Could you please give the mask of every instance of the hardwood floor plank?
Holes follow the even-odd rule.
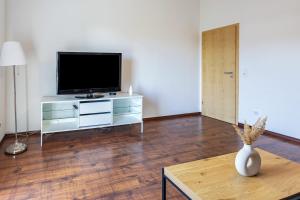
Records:
[[[234,131],[230,124],[209,118],[198,116],[184,116],[186,117],[150,121],[146,121],[144,125],[144,136],[139,135],[139,125],[133,126],[122,126],[113,128],[88,130],[48,135],[45,139],[44,148],[40,148],[38,134],[30,136],[27,140],[29,147],[27,152],[13,158],[0,153],[0,199],[8,200],[23,199],[108,199],[131,199],[152,200],[161,198],[161,167],[211,157],[237,151],[242,147],[242,143]],[[300,146],[266,136],[262,136],[257,142],[256,146],[300,163]],[[184,199],[181,194],[168,184],[167,199]],[[7,144],[12,142],[12,138],[7,138],[1,145],[2,153]],[[26,137],[21,139],[26,142]]]

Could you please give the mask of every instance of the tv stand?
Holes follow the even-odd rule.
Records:
[[[108,94],[104,95],[104,97],[100,98],[86,99],[88,98],[79,99],[72,95],[53,96],[43,97],[41,103],[41,147],[43,144],[43,135],[50,133],[71,131],[96,128],[110,127],[122,125],[127,125],[141,123],[141,133],[143,133],[143,116],[142,112],[143,108],[143,96],[136,94],[130,95],[127,93],[118,92],[116,95],[112,96]]]
[[[75,98],[82,99],[93,99],[102,98],[105,96],[101,94],[88,93],[90,94],[83,95],[75,96]]]

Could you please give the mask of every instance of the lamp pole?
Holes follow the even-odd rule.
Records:
[[[24,143],[20,143],[18,140],[18,133],[17,116],[17,107],[16,102],[17,104],[16,93],[16,67],[17,66],[13,65],[13,70],[14,88],[14,108],[15,126],[15,143],[14,143],[10,145],[6,148],[5,153],[9,155],[14,155],[22,153],[26,151],[27,149],[27,145]]]
[[[16,98],[16,67],[14,64],[13,68],[13,72],[14,84],[14,109],[15,125],[15,133],[17,133],[18,129],[17,122],[17,113]],[[18,142],[18,138],[17,134],[15,134],[15,141]]]
[[[3,67],[13,67],[13,71],[14,97],[14,101],[15,133],[15,142],[11,144],[5,149],[5,153],[9,155],[14,155],[22,153],[26,151],[27,149],[27,144],[18,141],[18,134],[17,113],[17,105],[16,76],[16,66],[22,66],[26,65],[26,61],[24,53],[22,47],[20,43],[15,41],[8,41],[3,44],[0,57],[1,57],[0,62],[0,66]]]

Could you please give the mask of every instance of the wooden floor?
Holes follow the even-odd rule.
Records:
[[[194,116],[174,119],[151,121],[145,122],[145,129],[143,138],[139,133],[139,126],[125,126],[107,129],[99,129],[70,133],[53,134],[46,137],[43,149],[40,148],[39,135],[31,135],[28,140],[29,150],[25,153],[20,155],[15,158],[0,154],[0,199],[103,199],[144,199],[155,200],[161,198],[161,167],[224,154],[237,151],[242,145],[239,139],[234,133],[233,128],[228,124],[210,118]],[[300,146],[265,136],[262,136],[257,143],[259,147],[295,161],[300,162]],[[184,199],[172,186],[168,184],[168,199]],[[2,153],[4,148],[13,139],[6,139],[1,146]]]

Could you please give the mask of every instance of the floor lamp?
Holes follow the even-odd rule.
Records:
[[[8,41],[3,44],[1,52],[0,62],[0,66],[4,67],[11,66],[13,67],[14,88],[14,107],[15,127],[15,142],[7,147],[5,151],[6,154],[13,155],[19,154],[25,152],[27,149],[27,145],[18,141],[17,111],[16,104],[16,66],[22,66],[26,64],[26,62],[24,54],[22,47],[19,42],[12,41]]]

